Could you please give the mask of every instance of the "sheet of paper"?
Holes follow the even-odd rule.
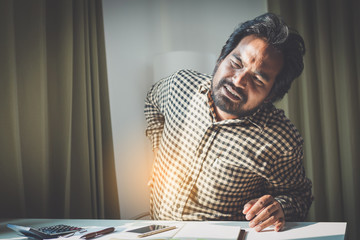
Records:
[[[346,223],[317,222],[319,223],[311,222],[301,223],[301,224],[293,222],[287,222],[284,230],[279,232],[275,232],[272,226],[260,232],[256,232],[254,229],[248,228],[246,240],[260,240],[264,239],[269,240],[301,240],[308,239],[344,240],[344,235],[346,228]]]
[[[237,223],[221,222],[191,222],[191,224],[185,224],[183,228],[178,231],[174,238],[174,239],[185,240],[203,239],[214,240],[224,240],[229,239],[236,240],[240,231],[240,227]]]

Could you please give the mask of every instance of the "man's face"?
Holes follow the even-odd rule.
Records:
[[[254,112],[270,97],[269,94],[277,76],[281,70],[283,65],[283,55],[271,46],[268,45],[264,40],[253,35],[250,35],[243,38],[237,46],[227,57],[220,62],[214,75],[211,88],[211,94],[215,105],[215,109],[219,120],[232,119],[246,116]]]

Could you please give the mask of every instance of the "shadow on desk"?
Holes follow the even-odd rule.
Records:
[[[303,222],[299,223],[295,222],[286,222],[285,224],[285,228],[281,231],[295,230],[293,229],[308,227],[308,226],[316,224],[316,222]]]
[[[312,237],[311,240],[335,240],[344,239],[344,235],[333,235],[331,236],[316,237]],[[309,238],[295,238],[293,239],[288,239],[291,240],[309,240]]]

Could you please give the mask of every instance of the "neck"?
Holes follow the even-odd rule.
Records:
[[[237,119],[238,117],[239,116],[232,115],[221,110],[217,107],[215,105],[216,120],[217,122],[225,120],[233,119]]]

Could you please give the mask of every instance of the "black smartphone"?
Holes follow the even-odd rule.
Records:
[[[170,230],[176,229],[176,226],[154,225],[156,224],[152,225],[150,225],[127,231],[128,232],[138,233],[139,234],[138,237],[144,237],[159,233]]]

